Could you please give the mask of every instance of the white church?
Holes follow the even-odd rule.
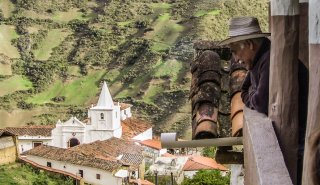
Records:
[[[126,129],[130,131],[136,128],[135,135],[131,134],[131,138],[124,138],[126,139],[130,139],[138,141],[144,141],[142,140],[152,139],[152,129],[151,125],[129,125],[135,123],[130,120],[132,116],[131,109],[131,105],[126,104],[114,103],[106,83],[104,81],[99,98],[98,103],[90,108],[88,111],[88,119],[85,121],[79,121],[76,117],[72,117],[68,120],[64,122],[58,121],[56,125],[48,126],[41,126],[9,127],[5,128],[5,130],[17,135],[19,154],[42,144],[62,148],[69,148],[81,144],[91,143],[100,140],[106,140],[113,137],[122,138],[123,132],[123,124],[132,129]]]

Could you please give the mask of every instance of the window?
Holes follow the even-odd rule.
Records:
[[[52,166],[51,162],[47,162],[47,167],[52,167]]]
[[[100,115],[100,119],[103,120],[104,118],[104,114],[102,112]]]
[[[79,170],[79,174],[82,178],[83,176],[83,170]]]
[[[101,178],[100,174],[96,174],[96,179],[100,179]]]
[[[43,142],[41,141],[36,141],[38,142],[33,142],[33,148],[34,148],[43,144]]]

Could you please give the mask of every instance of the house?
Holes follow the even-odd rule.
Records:
[[[168,176],[172,175],[177,184],[179,184],[183,181],[184,177],[183,168],[189,157],[187,156],[175,156],[171,157],[158,157],[153,165],[151,165],[148,172],[153,175],[157,174],[158,178],[160,176]]]
[[[71,148],[65,149],[52,146],[42,145],[22,153],[20,158],[27,162],[31,161],[36,163],[41,166],[61,171],[64,173],[69,173],[83,178],[84,182],[99,185],[107,184],[120,185],[131,176],[136,179],[139,175],[140,171],[140,166],[143,166],[142,148],[138,146],[133,142],[120,139],[114,137],[103,141],[96,141],[89,144],[84,144]],[[136,176],[131,174],[138,174]]]
[[[193,178],[194,175],[200,170],[216,170],[227,171],[228,169],[222,165],[217,163],[214,159],[206,157],[200,156],[190,156],[184,166],[182,170],[184,171],[184,176],[189,178]]]
[[[13,162],[15,161],[17,157],[17,153],[16,146],[15,147],[16,140],[15,135],[9,132],[2,129],[0,129],[0,165],[3,164]]]
[[[153,165],[151,165],[148,172],[152,174],[156,174],[159,176],[173,176],[173,177],[177,184],[179,184],[183,181],[184,177],[192,178],[196,173],[197,171],[202,170],[213,170],[228,171],[228,169],[222,165],[217,163],[214,159],[197,155],[193,156],[181,155],[183,156],[175,156],[166,153],[163,157],[158,157]]]
[[[68,120],[64,122],[58,120],[55,125],[21,126],[23,127],[8,127],[3,129],[17,136],[17,142],[18,152],[21,153],[31,149],[42,144],[53,146],[60,148],[70,148],[82,144],[89,143],[100,140],[106,140],[113,137],[119,138],[132,139],[139,141],[150,139],[152,139],[152,126],[149,124],[136,118],[132,118],[131,105],[122,103],[114,103],[106,83],[104,81],[97,105],[91,107],[88,111],[88,117],[85,121],[81,121],[75,117],[72,117]]]
[[[29,125],[31,126],[12,127],[8,127],[4,128],[4,130],[16,136],[17,140],[17,144],[18,152],[21,153],[25,151],[29,150],[42,144],[49,145],[51,145],[52,139],[52,130],[56,127],[53,125],[38,125],[40,126],[33,125]]]
[[[153,139],[149,139],[147,140],[139,141],[138,143],[144,148],[144,152],[146,157],[146,163],[151,165],[152,164],[155,162],[156,158],[161,156],[166,153],[167,153],[167,149],[163,149],[161,145],[161,141],[159,140]]]

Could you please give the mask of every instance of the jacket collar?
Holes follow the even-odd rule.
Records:
[[[265,38],[262,42],[259,49],[256,54],[254,58],[252,68],[256,67],[255,66],[258,62],[264,53],[270,50],[270,47],[271,43],[269,39],[267,38]]]

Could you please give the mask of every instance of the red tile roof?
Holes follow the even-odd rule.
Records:
[[[25,136],[23,135],[34,136],[47,136],[45,137],[51,136],[51,132],[55,127],[55,125],[30,125],[30,126],[12,127],[8,127],[4,128],[4,130],[19,136]]]
[[[140,141],[139,143],[142,145],[158,150],[161,150],[162,148],[160,140],[149,139],[149,140]]]
[[[206,170],[212,170],[216,169],[224,171],[228,170],[227,168],[222,165],[217,163],[214,159],[206,157],[200,156],[190,156],[188,160],[184,166],[183,169],[185,171],[189,171]]]
[[[91,167],[101,169],[112,172],[115,170],[119,169],[123,164],[115,159],[102,159],[98,157],[90,155],[84,155],[81,153],[67,149],[59,148],[51,146],[44,145],[40,145],[40,146],[34,148],[23,153],[22,155],[31,155],[45,158],[58,161],[62,161],[67,162],[78,165]]]
[[[135,136],[141,133],[142,133],[152,127],[152,125],[148,122],[141,120],[140,119],[131,117],[132,118],[128,118],[125,120],[121,121],[122,123],[122,138],[127,139],[131,139]]]
[[[119,159],[123,164],[130,165],[136,168],[140,165],[143,159],[143,155],[142,154],[143,148],[137,145],[132,141],[130,141],[113,137],[107,140],[101,141],[96,141],[91,143],[79,145],[71,148],[69,150],[85,155],[95,156],[104,159],[115,159],[115,160],[121,155],[122,155],[121,159]]]

